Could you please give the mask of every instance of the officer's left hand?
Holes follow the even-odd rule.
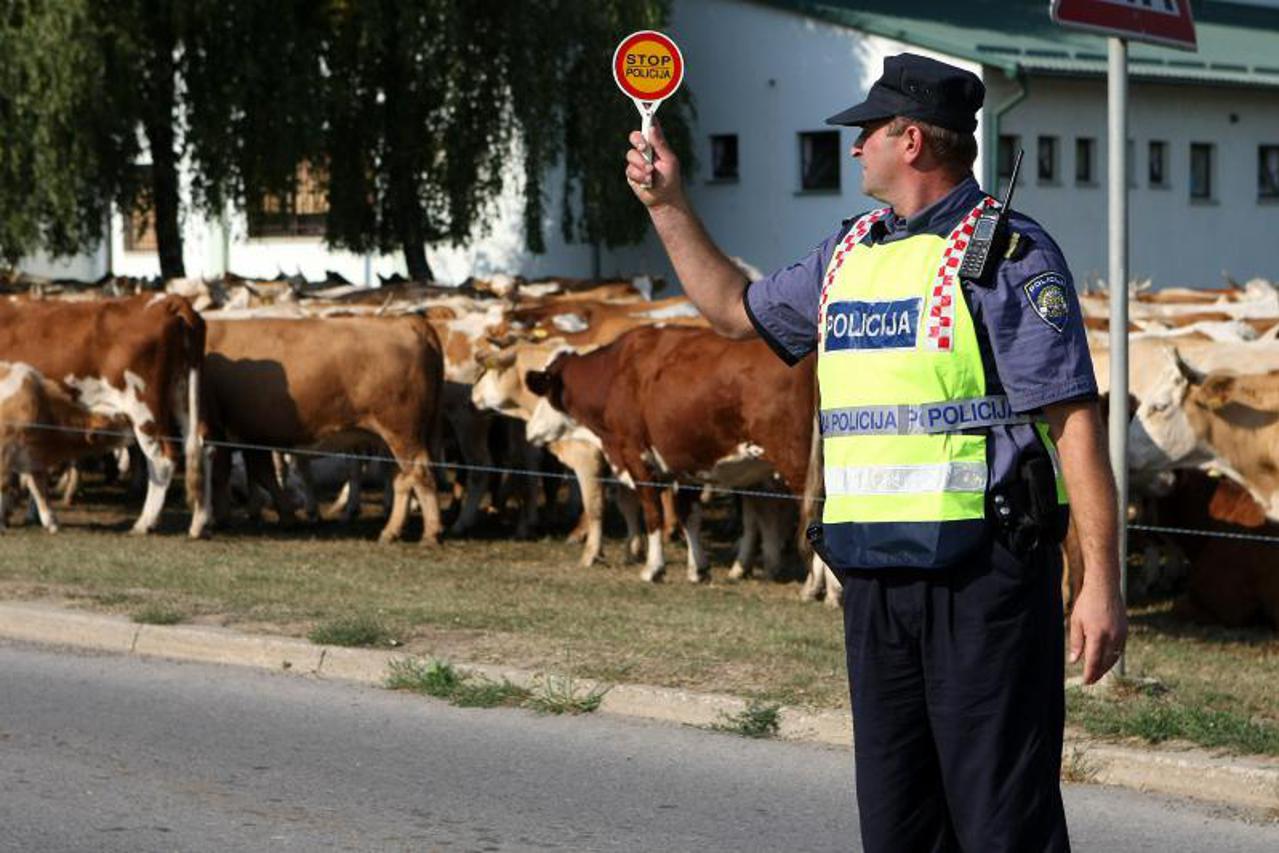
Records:
[[[1084,658],[1084,684],[1093,684],[1115,665],[1124,650],[1127,633],[1127,621],[1126,610],[1117,588],[1105,583],[1089,584],[1086,580],[1071,611],[1070,626],[1070,662],[1075,663]]]

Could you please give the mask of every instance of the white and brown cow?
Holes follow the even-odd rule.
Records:
[[[205,324],[184,298],[168,295],[141,295],[127,298],[87,301],[34,300],[19,298],[0,300],[0,359],[29,364],[68,393],[73,401],[95,415],[125,419],[148,463],[148,483],[143,510],[132,531],[145,534],[156,526],[172,476],[185,454],[187,500],[193,511],[189,532],[192,537],[202,536],[209,518],[209,494],[205,480],[204,425],[200,397]]]
[[[23,363],[0,362],[0,529],[7,524],[6,488],[15,473],[30,494],[42,525],[50,532],[57,532],[57,522],[48,499],[46,477],[53,467],[127,443],[132,435],[128,419],[124,415],[109,416],[96,414],[74,400],[71,393],[41,375],[35,368]]]
[[[435,544],[440,532],[439,506],[429,449],[437,433],[443,375],[439,341],[431,326],[420,317],[333,317],[329,318],[209,320],[206,387],[216,431],[230,442],[277,448],[348,451],[365,449],[371,439],[381,439],[398,465],[391,514],[379,538],[384,542],[399,539],[408,513],[410,492],[416,496],[424,519],[423,543]],[[223,487],[227,454],[218,452],[219,492]],[[267,487],[276,483],[273,471]],[[287,503],[275,495],[279,507]]]
[[[657,580],[663,573],[660,496],[663,482],[710,483],[736,488],[776,485],[796,496],[803,491],[807,471],[814,399],[811,358],[793,370],[784,366],[762,341],[731,341],[708,330],[649,326],[632,330],[606,346],[586,354],[561,354],[544,370],[527,373],[528,389],[547,398],[529,422],[530,435],[555,433],[549,423],[558,414],[564,429],[583,427],[599,438],[604,456],[621,478],[635,486],[639,494],[649,543],[643,580]],[[700,540],[700,515],[693,491],[681,490],[676,507],[688,544],[688,578],[693,581],[706,579],[708,566]]]

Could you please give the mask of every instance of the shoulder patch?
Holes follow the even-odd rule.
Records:
[[[1069,304],[1067,298],[1067,284],[1064,276],[1056,272],[1045,272],[1031,278],[1022,287],[1033,310],[1044,322],[1059,333],[1063,332],[1069,316]]]

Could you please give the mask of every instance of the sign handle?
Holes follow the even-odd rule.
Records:
[[[661,101],[645,101],[638,99],[632,99],[641,116],[641,133],[647,145],[643,153],[646,162],[651,164],[653,158],[651,137],[652,123],[653,116]]]

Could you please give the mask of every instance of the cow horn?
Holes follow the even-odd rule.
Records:
[[[1197,370],[1187,363],[1182,357],[1179,351],[1174,346],[1170,353],[1172,359],[1179,373],[1190,383],[1196,385],[1201,384],[1205,378],[1205,374]]]

